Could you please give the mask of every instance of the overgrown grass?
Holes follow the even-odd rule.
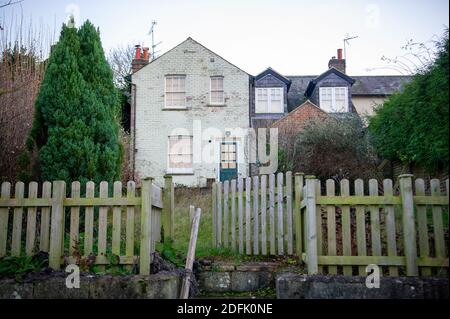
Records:
[[[35,256],[11,257],[12,256],[5,257],[0,259],[0,276],[11,275],[15,275],[27,273],[32,272],[37,272],[41,271],[48,266],[48,259],[41,255],[37,255]]]

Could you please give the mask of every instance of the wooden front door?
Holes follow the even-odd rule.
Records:
[[[237,179],[238,175],[237,147],[237,142],[222,142],[220,146],[220,181],[222,182]]]

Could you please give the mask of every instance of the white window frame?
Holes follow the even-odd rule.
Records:
[[[193,136],[191,135],[173,135],[167,137],[167,174],[172,175],[192,175],[194,172],[194,162],[193,155],[194,157],[193,150],[193,143],[194,145]],[[170,165],[171,161],[170,160],[170,138],[175,137],[177,136],[187,137],[191,138],[191,142],[192,162],[192,167],[190,168],[171,168]]]
[[[349,94],[348,87],[320,87],[319,92],[320,107],[324,110],[329,113],[342,113],[340,112],[336,112],[336,93],[337,89],[344,89],[346,98],[345,99],[345,110],[342,112],[349,112]],[[322,97],[322,91],[326,89],[331,89],[332,104],[330,109],[325,109],[323,104]]]
[[[186,75],[167,75],[165,76],[164,87],[164,93],[165,91],[164,100],[164,108],[167,109],[187,109],[187,100],[186,83],[186,79],[187,79]],[[183,77],[185,82],[185,88],[184,92],[167,92],[167,80],[168,78],[172,78],[175,77]],[[184,93],[185,97],[185,101],[184,106],[173,106],[167,105],[167,94],[169,93]]]
[[[255,114],[280,114],[284,113],[284,88],[282,87],[270,87],[266,88],[256,88],[255,93]],[[265,90],[267,94],[267,108],[265,112],[262,112],[258,111],[258,91],[260,90]],[[276,111],[276,112],[272,110],[272,90],[279,90],[281,93],[281,109]]]
[[[224,86],[225,88],[224,77],[222,76],[211,76],[210,79],[210,105],[219,106],[221,106],[225,105],[225,91]],[[214,103],[212,100],[212,92],[213,94],[212,85],[213,79],[217,79],[218,78],[222,79],[222,91],[213,91],[216,92],[221,92],[223,93],[222,97],[222,101],[218,103]]]

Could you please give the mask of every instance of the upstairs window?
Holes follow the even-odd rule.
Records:
[[[216,77],[211,77],[210,90],[210,104],[213,105],[224,105],[225,101],[224,100],[224,78],[220,76],[214,76]]]
[[[169,136],[168,143],[168,174],[189,174],[193,173],[193,136]]]
[[[320,90],[320,107],[327,112],[332,113],[344,113],[349,112],[348,89],[347,87],[321,87]]]
[[[284,92],[283,88],[256,88],[256,98],[255,113],[284,113]]]
[[[165,108],[186,108],[186,76],[176,75],[178,76],[166,76],[165,81]]]

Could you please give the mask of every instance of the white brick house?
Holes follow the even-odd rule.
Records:
[[[251,76],[192,39],[188,39],[165,54],[144,66],[136,69],[132,76],[131,132],[132,136],[131,159],[132,168],[137,178],[153,177],[160,186],[165,175],[173,175],[175,183],[188,186],[205,186],[208,180],[248,175],[248,150],[247,131],[250,127],[249,106]],[[144,49],[144,59],[148,57],[148,49]],[[136,59],[140,60],[140,48],[138,50]]]

